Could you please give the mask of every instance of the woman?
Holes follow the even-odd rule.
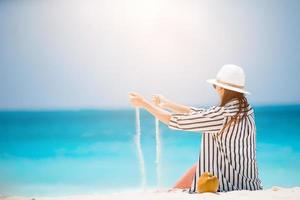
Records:
[[[198,162],[188,170],[185,174],[176,184],[173,188],[188,189],[190,193],[197,192],[197,187],[199,176],[205,172],[209,172],[218,177],[219,183],[218,191],[247,190],[257,190],[262,189],[261,181],[258,177],[258,172],[256,158],[256,132],[253,108],[248,103],[245,94],[250,94],[244,89],[245,81],[245,77],[243,69],[235,65],[224,65],[218,72],[216,79],[206,80],[212,84],[220,97],[220,104],[217,106],[213,106],[207,109],[201,108],[197,108],[176,104],[158,95],[153,97],[154,104],[150,103],[137,93],[130,93],[130,99],[133,106],[145,108],[147,110],[171,129],[189,131],[202,132],[202,140]],[[173,114],[169,112],[163,109],[173,110]]]

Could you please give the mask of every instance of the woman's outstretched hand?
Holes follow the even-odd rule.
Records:
[[[131,92],[127,95],[129,95],[129,99],[133,107],[143,107],[145,104],[145,99],[139,94],[135,92]]]
[[[165,108],[166,104],[167,106],[168,101],[164,96],[159,94],[156,94],[152,96],[152,102],[157,106],[162,107],[160,108]]]
[[[167,124],[169,123],[171,116],[172,115],[168,112],[156,106],[150,102],[148,101],[139,94],[135,92],[131,92],[127,95],[129,95],[129,99],[133,107],[141,107],[145,109],[149,112],[155,117],[164,123]]]

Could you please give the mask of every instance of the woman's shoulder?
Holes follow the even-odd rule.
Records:
[[[240,107],[239,102],[238,100],[233,100],[229,102],[224,105],[224,114],[229,116],[233,116],[234,115],[238,112]],[[249,115],[253,113],[254,113],[254,112],[253,108],[250,103],[247,103],[247,105],[243,107],[242,108],[241,116],[242,115],[246,114],[245,113],[245,111],[247,115]]]
[[[212,106],[211,106],[203,108],[190,107],[191,112],[189,113],[192,115],[200,114],[204,116],[208,116],[212,114],[212,115],[217,114],[223,114],[224,112],[224,107],[218,106],[214,106],[216,105]]]
[[[224,106],[216,105],[210,106],[206,108],[202,108],[190,107],[192,115],[193,114],[195,114],[200,113],[204,115],[212,114],[214,113],[223,114],[226,116],[232,116],[236,114],[239,110],[239,102],[237,99],[233,99],[225,104]],[[251,105],[248,102],[248,104],[245,108],[241,114],[244,114],[244,112],[247,112],[247,116],[255,112],[254,111]]]

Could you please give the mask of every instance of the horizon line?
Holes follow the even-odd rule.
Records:
[[[92,106],[72,107],[66,107],[60,106],[62,107],[34,107],[28,108],[24,107],[16,108],[10,107],[12,108],[0,108],[0,112],[16,112],[20,111],[20,112],[24,111],[24,112],[28,111],[32,111],[36,112],[43,111],[79,111],[98,110],[104,110],[110,111],[121,110],[127,110],[134,109],[134,107],[128,106],[120,106],[114,107],[106,106],[108,107]],[[256,103],[250,104],[254,107],[265,107],[294,106],[300,106],[300,102],[289,102],[285,103]],[[202,105],[191,105],[189,106],[200,107],[208,107],[213,105],[204,104]]]

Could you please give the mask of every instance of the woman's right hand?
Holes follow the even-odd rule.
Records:
[[[168,101],[164,96],[159,94],[156,94],[152,96],[152,102],[157,106],[162,107],[160,108],[165,108],[166,104],[167,106]]]
[[[137,107],[143,107],[145,104],[145,99],[138,93],[134,92],[131,92],[127,95],[129,95],[130,103],[131,101],[132,106]]]

